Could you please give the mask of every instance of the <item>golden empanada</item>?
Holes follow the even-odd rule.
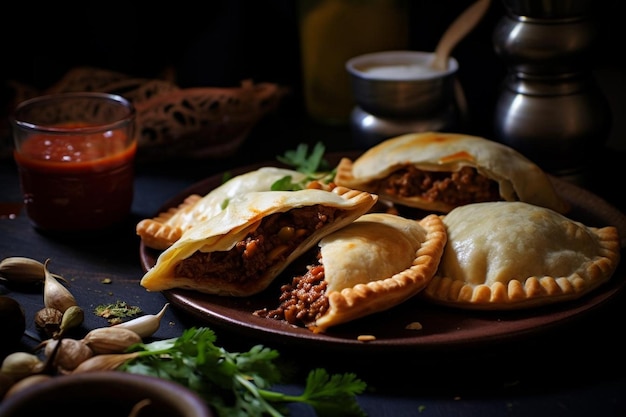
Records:
[[[453,133],[425,132],[404,135],[386,140],[371,148],[354,161],[344,157],[339,163],[335,182],[339,185],[375,193],[383,200],[423,210],[446,213],[457,206],[479,202],[494,201],[521,201],[549,208],[562,213],[567,213],[569,206],[556,192],[546,173],[538,166],[513,149],[502,144],[479,137]]]
[[[156,264],[142,278],[141,285],[152,292],[175,288],[189,289],[211,294],[237,296],[241,297],[255,294],[266,288],[292,261],[312,247],[324,236],[350,223],[370,209],[377,201],[377,195],[336,186],[333,190],[309,189],[294,191],[273,191],[249,192],[232,199],[225,209],[188,229],[183,236],[157,258]]]
[[[438,271],[421,296],[434,302],[459,308],[492,310],[497,309],[505,310],[541,306],[578,298],[588,293],[609,280],[616,269],[620,259],[620,242],[617,228],[612,226],[596,228],[572,220],[552,210],[521,202],[487,202],[468,205],[456,208],[444,216],[448,239]]]
[[[295,182],[303,180],[307,175],[294,170],[272,167],[260,167],[262,168],[233,177],[204,196],[193,194],[189,196],[179,205],[163,212],[154,218],[141,220],[136,227],[136,232],[140,237],[145,246],[160,250],[165,250],[181,237],[183,233],[191,227],[222,211],[232,198],[247,192],[256,191],[269,191],[275,182],[288,176]]]
[[[315,332],[325,332],[327,328],[394,307],[423,290],[436,271],[446,242],[445,226],[439,216],[432,214],[418,221],[386,213],[368,213],[341,229],[326,236],[319,241],[318,264],[307,267],[307,274],[294,278],[291,284],[282,287],[281,303],[278,309],[257,311],[256,315],[286,320],[293,324],[303,324]],[[307,297],[299,296],[306,287]]]

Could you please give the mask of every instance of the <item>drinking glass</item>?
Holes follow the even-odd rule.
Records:
[[[14,158],[18,168],[26,212],[32,224],[43,231],[60,232],[77,232],[103,229],[122,222],[130,213],[134,190],[134,162],[136,151],[135,122],[135,109],[130,101],[118,95],[92,92],[76,92],[55,94],[32,98],[19,104],[12,118],[14,145]]]

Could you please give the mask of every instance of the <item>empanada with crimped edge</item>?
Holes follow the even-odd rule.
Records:
[[[233,199],[225,209],[188,229],[183,236],[157,258],[156,264],[143,277],[140,284],[150,291],[160,291],[175,288],[188,289],[211,294],[243,297],[255,294],[263,290],[295,259],[316,244],[322,237],[350,223],[368,211],[377,201],[376,195],[343,187],[336,187],[331,190],[319,189],[309,189],[294,191],[266,191],[245,193]]]
[[[223,210],[230,200],[244,193],[254,191],[269,191],[275,182],[287,176],[291,176],[294,183],[305,179],[306,174],[293,170],[274,167],[262,167],[256,170],[235,176],[203,196],[196,194],[191,194],[179,205],[159,214],[155,218],[141,220],[136,226],[136,232],[140,237],[145,246],[155,249],[162,250],[166,249],[181,237],[184,232],[195,224],[201,222]]]
[[[324,332],[327,328],[394,307],[412,297],[424,289],[436,272],[446,241],[446,232],[444,224],[437,215],[429,215],[418,221],[386,213],[370,213],[364,215],[348,226],[323,238],[319,244],[325,272],[326,290],[329,306],[328,310],[309,326],[315,332]]]
[[[521,201],[552,209],[565,215],[569,210],[569,204],[557,194],[547,174],[537,165],[510,147],[481,137],[453,133],[433,132],[422,132],[403,135],[388,139],[372,147],[355,160],[344,158],[339,162],[335,179],[336,184],[375,193],[383,200],[423,210],[445,213],[460,205],[489,201]]]
[[[541,306],[577,299],[590,292],[610,279],[620,262],[620,242],[617,228],[613,226],[591,227],[570,219],[552,210],[521,202],[488,202],[468,205],[456,208],[443,217],[447,230],[448,240],[437,273],[420,296],[437,303],[459,308],[489,310],[507,310]]]

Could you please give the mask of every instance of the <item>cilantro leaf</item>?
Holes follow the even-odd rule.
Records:
[[[325,147],[322,142],[317,142],[311,153],[308,154],[308,144],[301,144],[294,150],[287,150],[284,155],[278,155],[276,159],[297,171],[307,174],[303,179],[297,182],[293,182],[293,177],[289,175],[282,178],[274,182],[271,187],[271,191],[291,191],[302,190],[312,181],[320,181],[327,184],[334,180],[336,169],[331,169],[328,161],[324,157]]]
[[[294,396],[271,390],[272,386],[281,382],[282,375],[275,360],[279,358],[278,351],[259,345],[254,346],[247,352],[229,352],[215,344],[217,335],[209,328],[190,328],[177,338],[137,344],[129,349],[140,354],[123,364],[118,370],[127,372],[154,376],[180,383],[200,395],[222,417],[266,416],[283,417],[287,411],[285,405],[290,402],[299,402],[311,405],[319,416],[365,416],[355,397],[366,389],[366,384],[353,374],[329,375],[323,368],[310,371],[303,394]]]
[[[308,374],[305,390],[300,396],[283,396],[282,401],[301,402],[306,403],[312,406],[318,415],[332,417],[348,417],[352,416],[357,417],[362,417],[366,415],[356,400],[356,396],[364,391],[366,387],[366,383],[359,379],[352,373],[329,375],[326,370],[320,368],[312,371]]]
[[[325,145],[321,142],[317,142],[310,155],[308,152],[308,145],[302,143],[294,150],[287,150],[284,155],[278,155],[277,160],[291,167],[297,171],[307,174],[314,174],[321,171],[328,171],[330,167],[329,163],[323,158],[325,151]]]
[[[293,182],[293,178],[290,174],[276,181],[271,185],[271,191],[292,191],[304,188],[301,184]]]

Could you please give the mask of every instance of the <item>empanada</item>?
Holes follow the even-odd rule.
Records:
[[[335,182],[339,185],[375,193],[382,199],[406,206],[445,214],[455,207],[471,203],[491,201],[521,201],[549,208],[562,213],[568,213],[569,206],[556,192],[546,173],[538,166],[513,149],[502,144],[479,137],[452,133],[426,132],[424,133],[408,134],[388,139],[371,148],[354,161],[344,157],[339,163]]]
[[[292,261],[312,247],[324,236],[350,223],[370,209],[377,201],[376,195],[343,187],[336,187],[331,190],[313,189],[294,191],[274,191],[248,192],[232,200],[224,210],[187,230],[180,239],[158,257],[155,266],[144,275],[140,283],[149,291],[159,291],[174,288],[189,289],[211,294],[243,297],[255,294],[265,289]]]
[[[612,226],[597,228],[584,225],[551,210],[521,202],[489,202],[468,205],[456,208],[446,215],[443,220],[447,229],[448,239],[438,272],[420,296],[437,303],[466,309],[505,310],[541,306],[579,298],[609,280],[616,269],[620,259],[620,242],[617,228]]]
[[[394,307],[423,290],[436,271],[446,242],[445,226],[439,216],[432,214],[418,221],[386,213],[368,213],[343,228],[324,237],[319,243],[318,263],[307,267],[308,271],[302,276],[294,278],[291,284],[282,287],[281,304],[276,310],[257,310],[256,315],[285,320],[293,324],[305,325],[315,332],[325,332],[327,328]],[[307,297],[299,296],[306,287]]]
[[[184,232],[195,224],[201,222],[223,210],[232,198],[247,192],[256,191],[269,191],[275,182],[290,175],[294,183],[303,180],[307,175],[294,170],[272,167],[261,167],[259,169],[235,176],[203,196],[196,194],[191,194],[179,205],[163,212],[154,218],[141,220],[136,227],[136,232],[140,237],[145,246],[160,250],[165,250],[181,237]]]

